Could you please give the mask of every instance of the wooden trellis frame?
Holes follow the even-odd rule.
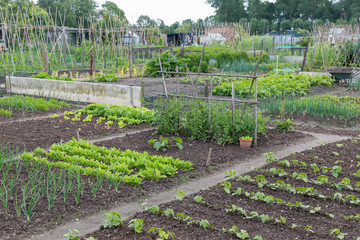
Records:
[[[158,72],[162,74],[163,80],[164,93],[159,93],[158,95],[166,97],[166,98],[171,97],[206,100],[210,103],[209,108],[209,122],[211,122],[211,106],[213,101],[222,101],[231,102],[232,110],[232,120],[234,123],[235,115],[235,103],[240,103],[244,104],[242,115],[237,117],[242,119],[244,115],[246,108],[248,104],[254,105],[254,145],[257,146],[257,139],[258,141],[257,132],[257,118],[258,110],[257,106],[260,102],[258,101],[257,90],[257,80],[258,76],[257,73],[261,58],[263,52],[261,52],[258,59],[256,68],[253,75],[230,75],[222,74],[200,73],[179,72],[163,71]],[[175,74],[177,77],[177,81],[179,84],[178,77],[179,75],[188,76],[199,76],[210,77],[210,94],[203,97],[201,96],[197,96],[194,92],[197,88],[193,87],[193,94],[191,95],[179,95],[179,89],[177,94],[169,94],[167,91],[166,78],[166,74]],[[246,100],[236,99],[234,81],[232,81],[232,94],[231,99],[222,97],[214,98],[212,94],[213,86],[213,76],[225,77],[242,78],[251,79],[251,83],[248,94]],[[250,99],[250,95],[253,88],[254,90],[254,99],[252,100]],[[208,130],[211,131],[211,129]]]

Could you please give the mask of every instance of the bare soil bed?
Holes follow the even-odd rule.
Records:
[[[360,209],[359,204],[353,201],[359,201],[359,177],[351,176],[360,169],[357,165],[360,141],[346,140],[318,147],[292,155],[249,173],[246,179],[228,179],[226,184],[220,184],[211,188],[189,196],[180,201],[176,200],[159,206],[161,212],[153,214],[150,210],[142,213],[137,213],[130,219],[143,219],[143,233],[135,233],[134,229],[128,227],[129,219],[119,226],[115,227],[101,228],[90,236],[103,240],[128,239],[156,239],[158,232],[146,233],[152,227],[161,228],[166,232],[171,232],[175,234],[175,239],[237,239],[235,232],[240,234],[244,229],[252,239],[257,235],[267,239],[343,239],[357,239],[360,235],[358,214]],[[334,166],[339,166],[343,169],[336,175]],[[206,219],[214,227],[203,226]],[[203,197],[200,203],[194,200],[195,196]],[[319,171],[314,167],[313,163],[317,164]],[[285,159],[289,161],[290,165],[285,164]],[[325,173],[324,169],[329,169]]]
[[[249,149],[243,149],[236,145],[233,144],[223,147],[211,141],[206,141],[190,140],[183,136],[179,136],[183,139],[183,144],[184,149],[180,150],[176,147],[172,147],[166,151],[156,151],[152,145],[147,144],[150,139],[159,139],[160,136],[167,137],[162,135],[153,135],[154,131],[147,131],[135,134],[128,135],[126,138],[115,138],[111,140],[103,141],[94,144],[101,146],[104,146],[109,148],[114,147],[124,150],[129,149],[136,151],[145,151],[153,155],[157,155],[170,156],[193,162],[197,169],[197,173],[202,167],[201,172],[206,172],[208,168],[205,167],[210,147],[212,148],[210,165],[210,169],[216,168],[237,161],[243,161],[249,158],[260,154],[272,149],[292,144],[308,136],[300,132],[283,132],[272,129],[268,129],[266,136],[262,135],[259,136],[258,145],[256,148],[252,147]]]
[[[1,133],[0,144],[5,143],[10,143],[15,145],[21,150],[25,149],[28,151],[35,149],[37,147],[46,148],[55,143],[66,142],[74,137],[77,138],[77,131],[81,139],[91,139],[109,136],[122,133],[129,131],[142,129],[150,127],[148,124],[134,125],[127,125],[121,129],[115,124],[111,126],[106,126],[104,121],[99,124],[95,123],[98,117],[93,117],[91,122],[82,122],[85,116],[81,116],[81,121],[64,120],[63,117],[55,118],[44,118],[40,116],[38,119],[18,122],[8,122],[0,124],[0,131]]]
[[[20,111],[12,111],[12,117],[0,116],[0,124],[7,122],[23,121],[24,120],[45,117],[50,117],[50,115],[54,114],[63,115],[64,111],[72,111],[78,109],[76,108],[72,108],[70,109],[64,108],[60,110],[57,110],[49,109],[49,111],[39,111],[39,110],[32,112],[24,112],[24,113]]]
[[[18,219],[14,206],[15,200],[10,200],[8,215],[0,207],[0,233],[1,239],[22,239],[26,236],[30,236],[36,233],[50,229],[60,224],[95,213],[100,210],[109,209],[121,202],[140,201],[151,195],[195,178],[201,177],[211,173],[214,168],[233,164],[236,161],[246,161],[249,157],[258,156],[266,152],[275,150],[300,140],[308,139],[309,135],[298,132],[292,132],[286,133],[268,130],[268,138],[261,138],[259,142],[259,147],[246,150],[240,149],[239,145],[231,145],[223,147],[211,142],[193,141],[183,138],[183,150],[172,148],[167,152],[157,152],[147,143],[150,138],[156,138],[160,136],[153,136],[151,131],[126,136],[122,138],[116,138],[112,140],[97,142],[97,145],[127,149],[136,150],[140,152],[147,151],[151,154],[158,154],[170,155],[174,157],[178,157],[182,160],[190,160],[193,164],[193,170],[186,172],[180,172],[173,178],[166,178],[156,181],[144,180],[142,185],[136,187],[126,184],[121,184],[117,192],[112,186],[109,190],[109,184],[106,180],[103,187],[98,189],[96,197],[93,196],[89,180],[94,180],[84,176],[85,188],[78,205],[75,203],[74,193],[70,194],[68,200],[64,202],[63,195],[61,191],[52,208],[48,211],[48,201],[45,196],[41,198],[36,206],[33,217],[30,221],[27,221],[23,213]],[[45,126],[44,123],[49,124],[49,131],[45,131],[44,134],[53,131],[54,126],[59,125],[59,119],[43,120],[33,121],[37,123],[24,124],[22,131],[29,131],[30,128]],[[206,160],[207,152],[211,146],[213,149],[211,168],[204,166]],[[38,139],[35,144],[31,144],[31,139],[27,143],[28,149],[41,145],[40,137],[35,131],[31,133]],[[48,146],[53,139],[46,138],[42,145]],[[93,132],[92,137],[97,133],[92,122],[89,130]],[[72,127],[72,124],[63,122],[60,128]],[[74,122],[84,129],[82,122]],[[16,174],[12,168],[9,174]],[[18,193],[20,193],[20,187],[16,186]],[[26,140],[26,136],[22,136],[22,141]],[[79,126],[73,127],[71,133]],[[96,127],[101,129],[103,135],[104,130],[100,127]],[[121,239],[128,239],[123,235]],[[4,127],[7,124],[2,124],[0,127]],[[72,137],[70,133],[68,138]],[[105,239],[101,237],[98,239]]]

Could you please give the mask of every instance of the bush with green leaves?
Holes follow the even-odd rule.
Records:
[[[276,119],[276,124],[275,129],[280,131],[284,131],[286,132],[294,130],[293,123],[290,119],[288,119],[285,121],[280,121]]]
[[[98,73],[100,74],[96,74],[94,78],[90,81],[95,82],[117,82],[118,80],[118,78],[114,75],[116,74],[104,73]]]
[[[182,143],[182,139],[178,137],[165,138],[161,137],[160,138],[159,140],[155,139],[150,139],[148,142],[148,144],[153,144],[154,150],[155,148],[158,152],[160,150],[165,151],[169,149],[170,147],[174,147],[177,146],[181,151],[183,148]]]
[[[145,122],[152,124],[155,119],[154,115],[154,111],[143,107],[139,107],[125,106],[116,104],[112,105],[108,104],[104,104],[98,103],[100,104],[88,104],[85,108],[76,111],[77,113],[88,114],[101,117],[104,117],[110,120],[120,120],[123,118],[127,118],[127,121],[132,119],[137,121],[138,123]]]
[[[172,55],[169,50],[164,52],[160,56],[162,64],[163,71],[176,71],[176,66],[178,66],[179,72],[186,72],[185,63],[188,67],[189,71],[197,72],[199,67],[200,62],[203,48],[202,46],[190,46],[185,48],[185,52],[181,58],[180,53],[180,47],[173,50],[176,51],[176,55]],[[205,54],[203,56],[200,72],[208,72],[209,68],[209,63],[211,59],[216,60],[215,64],[218,69],[224,64],[230,64],[236,61],[253,62],[257,62],[258,57],[250,56],[246,52],[240,51],[235,51],[230,48],[222,46],[207,46],[205,50]],[[157,72],[160,71],[160,66],[157,58],[155,58],[148,62],[146,67],[145,74],[146,76],[153,77],[161,76],[161,74]],[[269,56],[265,53],[261,56],[261,62],[269,62]]]
[[[211,139],[222,145],[229,143],[236,144],[240,136],[254,136],[254,115],[252,110],[249,106],[243,114],[242,108],[236,108],[234,113],[235,117],[234,122],[232,120],[232,113],[231,109],[227,103],[216,102],[211,105],[211,120],[209,123],[209,102],[199,100],[193,101],[189,101],[177,99],[169,99],[165,100],[157,101],[157,107],[156,116],[158,127],[155,133],[162,134],[177,135],[182,134],[191,139],[198,139],[204,141]],[[265,117],[260,113],[257,114],[258,133],[266,134],[266,124],[269,119]]]
[[[56,76],[58,77],[50,75],[46,72],[40,72],[36,75],[31,76],[31,78],[47,79],[54,80],[70,81],[74,81],[73,79],[63,76]]]
[[[178,66],[178,71],[181,72],[186,72],[185,64],[189,64],[189,60],[185,58],[180,58],[176,56],[174,56],[168,51],[160,55],[161,62],[163,71],[171,72],[175,72],[176,70],[176,66]],[[151,77],[155,77],[162,76],[160,75],[162,74],[157,72],[161,70],[160,65],[158,58],[154,58],[146,64],[146,68],[144,74],[146,76]],[[166,76],[172,76],[170,74]]]
[[[109,212],[105,214],[105,219],[104,217],[105,222],[104,227],[105,228],[109,226],[120,226],[118,225],[122,224],[121,214],[118,212]]]

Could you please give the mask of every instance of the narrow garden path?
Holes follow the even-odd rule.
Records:
[[[237,175],[246,173],[250,171],[254,168],[262,167],[265,163],[265,159],[261,156],[257,156],[246,161],[217,171],[211,175],[188,182],[166,191],[157,194],[146,199],[147,206],[158,205],[162,203],[174,200],[178,190],[184,191],[186,196],[187,195],[195,193],[204,188],[207,188],[222,182],[225,180],[225,176],[224,172],[230,169],[235,170]],[[68,223],[48,232],[38,235],[33,236],[28,239],[37,240],[46,240],[50,239],[55,240],[62,240],[64,239],[63,235],[70,229],[78,229],[83,235],[88,234],[98,229],[102,225],[104,224],[104,213],[116,211],[121,213],[122,218],[125,218],[135,213],[144,210],[140,207],[141,201],[137,202],[125,203],[121,203],[116,207],[107,211],[101,212],[85,219],[77,220]],[[291,153],[300,152],[310,148],[318,146],[321,142],[330,143],[350,138],[345,136],[321,134],[309,132],[303,132],[313,136],[313,138],[308,138],[289,146],[274,152],[279,159],[290,155]]]

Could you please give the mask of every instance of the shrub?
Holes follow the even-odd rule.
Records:
[[[115,74],[104,73],[102,74],[96,74],[96,76],[90,81],[95,82],[117,82],[118,80],[116,76],[115,75]]]
[[[63,76],[52,76],[50,75],[46,72],[40,72],[36,75],[31,76],[31,78],[35,78],[46,79],[55,80],[70,81],[74,81],[73,79]]]
[[[290,119],[288,119],[285,121],[280,121],[276,119],[276,124],[275,129],[280,131],[284,131],[286,132],[294,130],[293,123]]]
[[[170,54],[170,51],[166,51],[160,55],[163,69],[163,71],[176,71],[176,66],[180,67],[179,68],[179,72],[186,72],[185,64],[187,64],[189,71],[197,72],[200,63],[202,52],[203,47],[199,46],[197,47],[191,46],[186,48],[186,51],[197,51],[195,52],[188,52],[184,54],[180,58],[180,48],[174,48],[178,52],[175,56]],[[253,62],[257,62],[258,57],[249,56],[246,52],[240,51],[235,51],[229,48],[222,46],[207,46],[206,48],[201,67],[201,72],[208,72],[209,68],[209,63],[211,59],[216,60],[216,67],[219,68],[224,64],[228,64],[236,61]],[[151,77],[161,76],[162,75],[156,71],[160,71],[160,66],[157,57],[148,62],[146,66],[145,75]],[[269,58],[268,54],[264,53],[261,59],[262,63],[269,62]]]

